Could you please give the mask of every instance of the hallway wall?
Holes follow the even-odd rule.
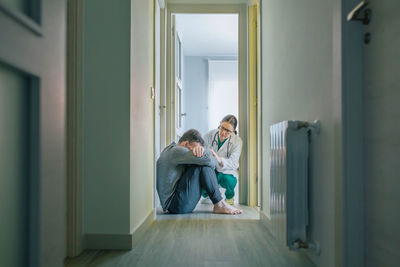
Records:
[[[131,6],[131,99],[130,154],[131,152],[130,167],[130,229],[131,233],[139,226],[152,211],[153,181],[154,131],[154,115],[153,99],[151,99],[151,87],[155,85],[153,83],[154,63],[153,52],[154,44],[153,40],[154,18],[153,1],[132,0]]]
[[[153,171],[153,116],[154,110],[151,89],[153,82],[153,1],[125,0],[117,3],[104,0],[87,0],[85,4],[83,48],[84,106],[83,116],[84,140],[84,232],[88,238],[88,248],[128,248],[131,244],[132,233],[136,230],[152,211]]]
[[[398,103],[400,98],[400,80],[399,73],[400,65],[399,61],[400,55],[400,37],[398,33],[400,28],[400,17],[392,10],[399,10],[400,6],[399,2],[394,0],[385,0],[371,2],[371,7],[374,13],[373,21],[367,26],[373,37],[371,43],[365,47],[365,93],[364,97],[365,109],[364,125],[365,141],[365,238],[365,260],[366,266],[398,266],[400,261],[400,255],[398,251],[400,240],[400,215],[398,205],[400,201],[399,191],[400,187],[399,171],[400,139],[400,108]]]
[[[342,126],[335,121],[334,114],[334,107],[338,105],[333,86],[333,49],[332,45],[333,23],[332,15],[333,11],[333,1],[281,1],[263,0],[262,5],[262,115],[263,169],[262,191],[263,197],[262,212],[269,217],[270,151],[270,141],[269,126],[282,120],[299,120],[312,121],[317,119],[321,121],[321,133],[317,136],[313,135],[311,145],[310,202],[310,240],[320,242],[322,254],[318,257],[313,252],[308,253],[311,259],[319,266],[335,266],[335,218],[334,214],[335,186],[335,179],[341,178],[335,176],[335,166],[341,159],[334,156],[334,145],[341,130],[336,128]]]
[[[114,2],[103,0],[87,0],[84,7],[83,50],[83,115],[84,193],[84,233],[93,235],[106,234],[130,234],[129,214],[130,174],[130,74],[130,8],[130,0]]]

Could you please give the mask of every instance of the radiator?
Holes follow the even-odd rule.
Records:
[[[299,244],[307,244],[307,228],[309,219],[308,202],[308,170],[309,148],[309,135],[310,129],[316,125],[305,122],[297,121],[284,121],[270,126],[271,145],[270,174],[270,211],[272,232],[276,239],[293,250],[299,248]]]

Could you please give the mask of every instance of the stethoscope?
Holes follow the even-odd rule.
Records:
[[[211,144],[211,148],[212,146],[213,148],[214,142],[218,150],[218,143],[217,138],[216,140],[218,133],[219,135],[219,131],[217,131],[214,136],[213,140]],[[226,157],[229,158],[229,153],[228,155],[229,149],[229,148],[231,140],[231,136],[229,136],[229,140],[227,140],[228,144],[227,142],[227,153]]]

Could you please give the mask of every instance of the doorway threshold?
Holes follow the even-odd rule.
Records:
[[[235,207],[242,209],[243,213],[238,215],[234,215],[216,214],[212,213],[213,208],[213,204],[205,204],[199,203],[195,209],[192,213],[184,214],[176,214],[164,213],[161,207],[157,208],[156,220],[260,220],[259,207],[251,207],[243,205],[235,205]]]

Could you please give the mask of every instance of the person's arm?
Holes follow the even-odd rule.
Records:
[[[241,139],[237,139],[239,140],[234,144],[232,144],[232,150],[228,158],[220,157],[220,159],[221,163],[219,164],[220,168],[220,170],[224,171],[225,170],[237,170],[239,167],[239,160],[241,153],[242,143]]]
[[[211,131],[207,132],[204,136],[203,138],[205,142],[204,146],[207,148],[211,149],[212,139],[213,133],[212,129]]]
[[[204,154],[200,157],[196,157],[191,150],[188,149],[184,147],[176,147],[173,156],[172,160],[176,165],[183,164],[191,164],[207,166],[214,168],[216,168],[218,164],[217,160],[214,157],[211,152],[207,149],[204,150]]]

